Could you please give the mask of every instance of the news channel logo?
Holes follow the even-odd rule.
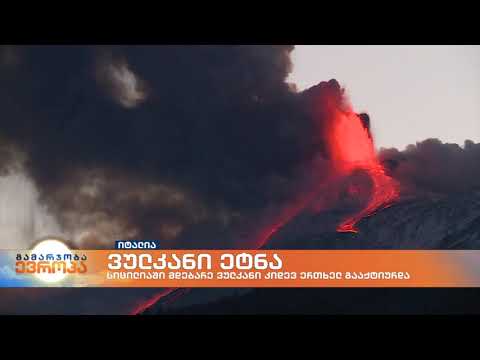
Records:
[[[59,283],[64,281],[70,276],[76,276],[87,273],[88,267],[86,253],[82,253],[82,250],[72,250],[68,245],[67,241],[58,237],[49,237],[38,240],[31,250],[16,253],[15,260],[15,273],[18,275],[33,275],[37,280],[47,283]],[[117,240],[115,243],[115,249],[122,250],[153,250],[161,248],[159,240]]]
[[[87,254],[82,254],[75,250],[73,251],[68,247],[65,240],[55,237],[49,237],[41,240],[36,243],[30,251],[16,254],[15,270],[16,274],[24,275],[25,274],[32,274],[40,281],[48,283],[56,283],[65,280],[69,275],[76,274],[83,274],[87,272]]]

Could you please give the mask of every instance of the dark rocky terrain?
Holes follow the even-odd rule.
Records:
[[[275,235],[268,244],[267,248],[315,249],[480,249],[480,192],[437,198],[430,198],[405,200],[362,220],[358,225],[359,233],[338,233],[334,231],[331,224],[337,215],[334,211],[326,214],[316,215],[302,214]],[[164,298],[143,313],[145,314],[373,314],[397,314],[418,313],[437,314],[460,313],[480,313],[480,289],[322,289],[195,289],[183,294],[172,295],[174,301]]]

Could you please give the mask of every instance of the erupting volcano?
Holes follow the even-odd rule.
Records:
[[[260,248],[281,228],[287,224],[304,210],[310,209],[316,212],[323,211],[332,206],[336,206],[339,199],[330,200],[328,204],[315,204],[319,198],[332,192],[338,192],[340,187],[344,186],[346,178],[348,184],[344,192],[349,201],[356,203],[355,212],[341,221],[337,228],[337,232],[358,232],[355,226],[360,220],[373,214],[378,210],[390,206],[399,196],[399,187],[397,182],[385,173],[385,169],[378,158],[370,130],[370,120],[368,115],[355,113],[345,97],[344,92],[336,80],[330,80],[313,87],[303,93],[305,97],[318,133],[324,145],[325,154],[330,163],[329,173],[325,181],[318,183],[299,192],[289,205],[281,209],[275,220],[256,234],[254,248]]]
[[[322,195],[338,188],[338,183],[344,183],[344,179],[354,179],[358,173],[363,174],[359,179],[360,184],[350,183],[347,187],[347,197],[353,198],[362,204],[361,209],[345,218],[337,227],[337,232],[358,232],[355,226],[360,220],[373,214],[378,210],[389,206],[399,197],[399,187],[396,181],[385,173],[385,169],[378,159],[373,140],[369,127],[369,117],[365,114],[358,114],[353,111],[351,105],[346,102],[343,92],[336,80],[321,83],[303,94],[313,107],[312,119],[317,126],[319,137],[323,139],[326,154],[331,165],[330,172],[326,180],[298,193],[289,205],[280,210],[274,221],[270,221],[269,225],[262,228],[253,237],[253,243],[249,243],[248,247],[257,249],[262,247],[282,228],[307,209],[315,209],[315,201]],[[176,289],[171,289],[156,295],[149,304],[156,302]],[[143,305],[135,309],[134,314],[140,313],[148,307]],[[245,248],[246,242],[238,245],[239,248]],[[321,206],[317,211],[327,210]]]
[[[343,96],[343,90],[339,89],[338,83],[332,79],[328,84],[326,95],[320,99],[322,114],[326,116],[327,121],[323,122],[326,140],[326,149],[331,160],[334,172],[342,177],[348,177],[360,170],[364,171],[369,177],[371,181],[370,192],[367,203],[362,209],[341,222],[337,228],[338,232],[357,232],[355,225],[360,220],[375,213],[379,209],[389,206],[399,197],[399,188],[397,182],[385,173],[385,169],[378,159],[370,129],[370,121],[368,115],[355,113],[352,109],[350,104],[346,103]],[[349,186],[348,195],[352,197],[358,197],[362,188]],[[320,85],[326,86],[324,82]]]
[[[358,232],[355,226],[361,219],[371,215],[380,209],[390,206],[399,196],[399,187],[396,181],[385,173],[385,169],[378,159],[370,129],[370,120],[367,114],[356,114],[345,98],[344,91],[335,79],[320,84],[311,88],[304,93],[320,138],[323,142],[326,155],[331,165],[330,174],[324,184],[320,183],[306,191],[301,192],[293,202],[283,210],[275,223],[260,232],[257,238],[260,247],[267,242],[269,238],[306,208],[311,208],[315,211],[322,211],[331,204],[318,206],[314,205],[319,196],[338,188],[338,183],[344,183],[344,179],[353,179],[359,173],[365,175],[360,180],[360,184],[349,183],[346,190],[346,196],[351,200],[361,203],[360,208],[346,218],[341,221],[337,228],[338,232]]]
[[[362,210],[346,219],[338,226],[337,230],[341,232],[357,232],[355,225],[361,219],[374,213],[379,209],[390,205],[399,197],[398,185],[395,180],[386,174],[382,164],[378,160],[374,147],[373,140],[368,129],[362,122],[361,117],[350,111],[336,114],[333,129],[330,147],[331,152],[334,157],[334,163],[340,173],[344,173],[347,176],[357,169],[362,169],[368,173],[372,182],[372,188],[368,203]],[[349,193],[352,197],[357,195],[355,191],[350,191]]]

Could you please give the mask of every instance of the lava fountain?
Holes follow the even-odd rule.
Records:
[[[357,232],[355,225],[360,220],[373,214],[379,209],[390,206],[399,196],[399,187],[397,182],[385,173],[385,169],[379,160],[374,147],[374,143],[369,128],[369,120],[367,115],[359,115],[352,110],[351,105],[345,102],[342,95],[339,99],[328,94],[322,103],[323,111],[327,111],[326,132],[326,148],[332,163],[334,172],[344,177],[350,176],[358,170],[362,170],[368,174],[372,183],[370,194],[367,204],[361,210],[342,221],[336,229],[340,232]],[[355,192],[350,192],[350,196],[355,196]]]
[[[337,228],[338,232],[357,232],[356,225],[360,220],[373,214],[378,210],[390,206],[399,196],[399,187],[396,181],[385,173],[385,169],[378,158],[369,126],[370,121],[367,114],[356,114],[345,98],[344,91],[335,79],[328,82],[322,82],[306,91],[302,95],[307,101],[307,105],[317,129],[318,137],[324,145],[324,153],[329,160],[330,166],[327,178],[322,182],[307,187],[297,193],[295,198],[277,214],[274,221],[260,230],[254,237],[254,248],[261,248],[279,230],[304,210],[309,209],[316,212],[328,209],[333,204],[315,204],[322,195],[338,191],[339,185],[346,179],[352,179],[360,172],[367,176],[370,184],[369,188],[355,186],[351,184],[347,190],[348,196],[363,204],[362,208],[341,221]],[[319,172],[324,170],[321,165],[319,169],[312,169]]]

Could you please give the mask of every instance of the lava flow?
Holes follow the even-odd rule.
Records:
[[[366,173],[372,182],[367,204],[359,211],[345,219],[338,225],[337,232],[358,232],[356,225],[360,220],[373,214],[380,209],[390,206],[399,196],[399,188],[397,182],[385,173],[385,169],[378,159],[369,127],[369,121],[368,117],[356,114],[349,105],[344,103],[343,94],[337,82],[333,80],[327,83],[324,82],[311,89],[312,96],[314,103],[314,120],[318,122],[318,128],[325,140],[326,150],[332,166],[332,175],[329,180],[352,177],[355,172],[360,170]],[[324,184],[320,184],[298,194],[296,199],[281,211],[274,222],[253,236],[254,240],[253,249],[262,248],[277,231],[312,204],[319,194],[329,190]],[[156,295],[146,303],[139,306],[133,313],[139,313],[168,294],[172,293],[176,289],[169,289]],[[359,189],[354,188],[349,191],[349,197],[360,197]]]
[[[362,219],[375,213],[378,209],[390,206],[399,197],[399,191],[397,182],[385,173],[385,169],[378,159],[374,146],[373,140],[368,127],[369,123],[365,123],[359,115],[355,113],[347,105],[346,109],[342,109],[335,107],[331,113],[332,118],[329,120],[330,127],[327,138],[327,146],[335,171],[344,176],[350,176],[354,171],[361,170],[365,171],[369,176],[372,182],[372,187],[368,202],[363,209],[347,218],[337,227],[337,231],[342,232],[357,232],[356,223]],[[356,194],[350,193],[351,197]]]

